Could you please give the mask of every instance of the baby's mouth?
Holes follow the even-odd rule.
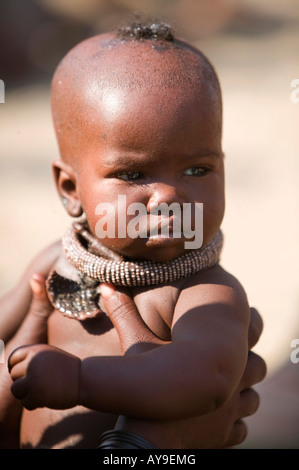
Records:
[[[182,238],[181,222],[173,217],[168,218],[164,217],[156,217],[158,218],[151,219],[150,223],[147,228],[146,236],[149,240],[160,239],[165,239]]]

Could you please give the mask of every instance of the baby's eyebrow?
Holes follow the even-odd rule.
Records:
[[[217,151],[204,150],[192,155],[186,155],[185,158],[193,159],[214,158],[219,158],[223,155],[222,151],[216,152]]]
[[[122,154],[114,154],[106,157],[104,163],[103,161],[103,166],[114,168],[117,167],[134,167],[134,169],[138,169],[143,167],[146,165],[151,165],[157,161],[157,157],[149,157],[142,154],[137,155],[132,153],[128,154],[120,153]],[[223,155],[221,151],[201,150],[193,154],[181,154],[180,156],[181,160],[185,162],[189,160],[194,161],[208,158],[215,159],[219,159]]]
[[[143,165],[145,162],[146,164],[148,160],[145,161],[145,156],[143,155],[138,156],[130,154],[126,155],[122,154],[118,155],[114,155],[108,156],[105,159],[104,165],[109,167],[135,165],[133,166],[139,167]]]

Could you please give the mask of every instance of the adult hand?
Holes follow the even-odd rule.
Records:
[[[214,412],[207,414],[185,422],[185,435],[188,436],[187,448],[226,448],[233,447],[240,444],[245,440],[248,430],[244,418],[253,414],[257,411],[259,404],[259,394],[251,387],[262,381],[266,374],[266,365],[264,361],[260,356],[249,350],[247,364],[243,376],[237,389],[231,399],[225,404]],[[250,349],[254,347],[258,341],[262,332],[263,326],[262,320],[256,309],[251,308],[251,315],[248,336],[248,343]],[[188,433],[188,426],[193,429],[193,433]]]
[[[101,293],[107,313],[117,332],[119,337],[122,354],[137,354],[159,346],[167,344],[167,342],[159,339],[147,326],[142,319],[134,302],[126,289],[118,286],[117,290],[114,286],[106,284],[101,284]]]
[[[247,426],[242,419],[255,413],[259,404],[259,396],[251,387],[264,379],[266,372],[266,366],[264,360],[258,355],[249,350],[247,364],[241,381],[233,397],[224,405],[214,412],[190,419],[173,422],[160,422],[135,420],[122,417],[119,428],[138,434],[154,443],[158,448],[215,448],[232,447],[243,442],[247,434]],[[126,289],[120,288],[116,289],[109,285],[101,285],[101,292],[107,312],[118,334],[123,354],[137,354],[155,347],[163,346],[164,342],[157,338],[151,330],[144,323],[132,299]],[[248,341],[249,349],[253,348],[258,341],[263,328],[262,320],[256,309],[251,308],[251,316],[248,334]]]
[[[32,298],[29,310],[24,320],[13,338],[9,344],[11,349],[25,344],[45,343],[47,340],[47,322],[49,317],[53,311],[53,307],[50,303],[47,294],[44,277],[41,273],[36,273],[31,276],[30,283],[32,294]]]
[[[34,274],[30,281],[32,292],[32,299],[30,307],[25,318],[13,337],[5,346],[5,356],[7,357],[15,350],[25,344],[33,344],[39,342],[46,342],[47,338],[47,320],[53,309],[48,300],[44,282],[44,277],[40,274]],[[8,370],[5,364],[0,364],[0,387],[1,391],[0,410],[0,448],[18,448],[19,442],[19,423],[21,416],[22,406],[20,401],[14,398],[11,392],[12,380]]]

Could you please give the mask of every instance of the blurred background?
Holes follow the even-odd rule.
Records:
[[[5,83],[5,103],[0,105],[0,197],[2,220],[0,226],[1,257],[0,270],[0,295],[13,286],[35,253],[61,236],[69,221],[62,208],[52,181],[51,160],[59,156],[50,114],[49,89],[51,78],[57,64],[68,50],[86,37],[115,28],[124,17],[135,11],[157,16],[171,23],[177,33],[203,50],[216,67],[222,85],[224,104],[224,126],[223,147],[226,154],[226,184],[227,206],[223,227],[225,242],[222,265],[237,276],[245,287],[251,305],[256,306],[264,318],[264,333],[256,349],[268,363],[268,375],[265,381],[256,387],[262,396],[259,412],[247,420],[250,434],[241,448],[299,448],[299,363],[291,362],[291,341],[299,337],[298,251],[299,221],[299,158],[299,104],[291,101],[291,81],[299,77],[299,0],[115,0],[0,0],[0,77]]]

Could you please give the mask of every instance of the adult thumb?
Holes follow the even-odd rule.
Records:
[[[16,346],[27,344],[41,343],[47,341],[47,322],[48,318],[54,309],[48,299],[45,283],[45,280],[43,275],[39,273],[34,273],[30,279],[30,284],[32,292],[32,298],[29,310],[15,338],[15,342]]]
[[[32,292],[32,300],[29,312],[29,315],[38,318],[38,319],[46,321],[50,315],[53,311],[53,307],[50,302],[48,298],[45,282],[44,276],[40,273],[34,273],[30,279],[30,284]]]
[[[110,319],[118,334],[120,342],[122,353],[127,353],[134,354],[143,352],[163,343],[147,326],[144,322],[133,300],[125,288],[116,288],[109,284],[101,284],[100,289],[106,311]]]

